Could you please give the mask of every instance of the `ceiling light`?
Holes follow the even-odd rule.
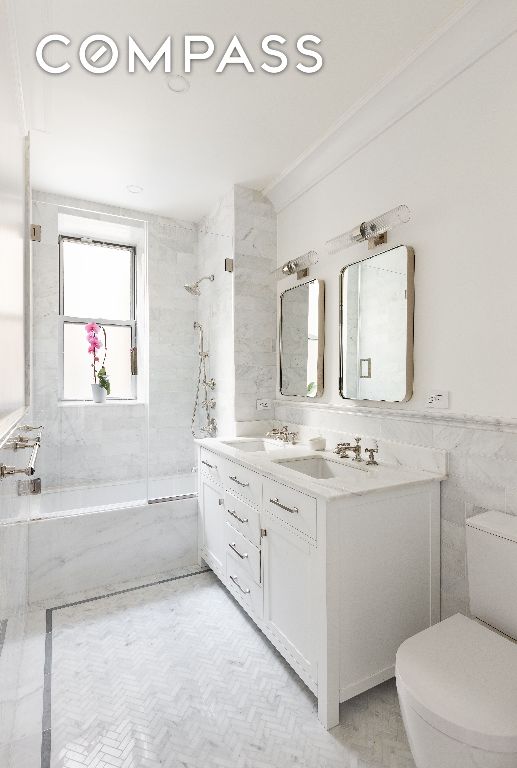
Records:
[[[188,79],[182,75],[173,75],[167,82],[168,88],[175,93],[186,93],[190,88],[190,83]]]
[[[143,188],[141,186],[135,185],[128,185],[126,190],[132,194],[139,194],[143,192]]]
[[[402,223],[407,223],[410,219],[410,209],[405,205],[401,205],[389,211],[368,221],[363,222],[357,227],[330,240],[326,244],[331,255],[339,252],[347,248],[352,245],[368,240],[373,246],[379,245],[386,242],[386,233],[393,228]]]

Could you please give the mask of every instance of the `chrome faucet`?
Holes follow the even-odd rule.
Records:
[[[288,443],[294,444],[297,437],[298,437],[298,433],[294,432],[290,432],[288,426],[286,425],[281,428],[275,428],[268,432],[266,436],[283,442],[287,444]]]
[[[334,451],[340,458],[349,458],[348,454],[349,450],[355,454],[353,460],[357,462],[362,462],[363,460],[362,455],[361,440],[360,436],[355,438],[356,444],[357,445],[353,446],[349,443],[338,443]]]

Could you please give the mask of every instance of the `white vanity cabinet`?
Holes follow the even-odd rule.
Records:
[[[313,691],[317,691],[317,666],[314,619],[314,587],[317,581],[316,568],[316,551],[315,547],[280,520],[266,514],[264,520],[266,535],[263,539],[262,552],[264,604],[264,622],[267,629],[267,633],[293,667]]]
[[[318,716],[327,729],[339,723],[339,704],[393,676],[396,650],[404,640],[439,620],[439,475],[400,471],[400,482],[394,468],[367,474],[369,488],[354,492],[333,489],[286,470],[263,454],[225,451],[225,444],[214,439],[202,441],[199,448],[199,560],[207,563],[248,614],[318,698]]]
[[[220,578],[226,574],[226,555],[224,501],[224,496],[219,488],[208,477],[200,484],[199,501],[200,507],[203,511],[202,522],[199,531],[200,544],[205,561]]]

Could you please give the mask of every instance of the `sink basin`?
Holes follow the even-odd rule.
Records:
[[[286,445],[278,441],[271,440],[260,438],[243,438],[239,439],[227,441],[222,441],[222,444],[246,452],[259,452],[272,451],[284,448]]]
[[[364,472],[369,472],[365,467],[346,464],[321,456],[310,457],[281,460],[274,462],[285,467],[317,479],[330,479],[335,478],[341,480],[354,476],[357,471]]]

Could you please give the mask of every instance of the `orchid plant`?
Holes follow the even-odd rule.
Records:
[[[110,382],[105,367],[105,363],[107,352],[107,341],[105,328],[92,321],[85,325],[88,345],[88,354],[93,354],[93,360],[92,364],[94,382],[106,390],[106,394],[110,395]],[[97,371],[97,365],[100,361],[98,354],[99,350],[104,346],[104,356],[100,367]],[[104,338],[104,344],[98,336],[102,331]]]

